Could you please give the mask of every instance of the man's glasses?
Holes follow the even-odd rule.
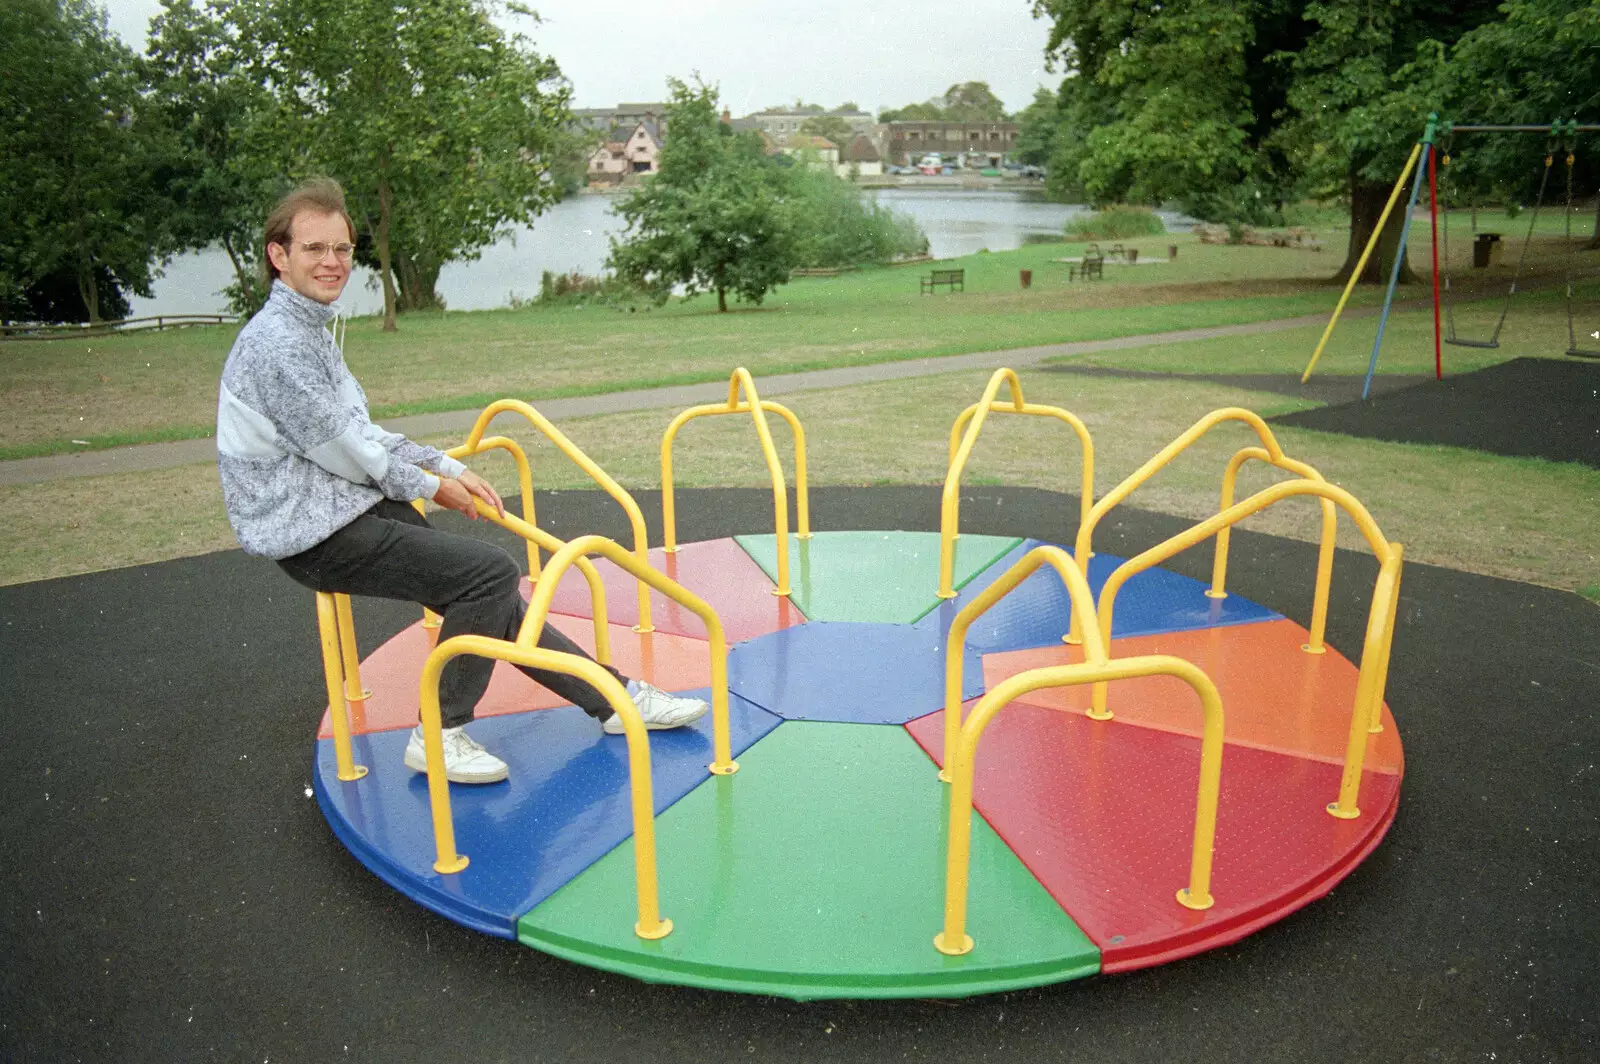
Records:
[[[348,242],[330,243],[318,241],[299,243],[300,248],[314,259],[320,261],[331,251],[340,262],[348,262],[353,258],[354,245]]]

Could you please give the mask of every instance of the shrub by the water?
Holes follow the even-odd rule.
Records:
[[[1148,208],[1115,204],[1092,214],[1077,216],[1067,221],[1064,228],[1069,237],[1080,240],[1119,240],[1142,236],[1157,235],[1167,232],[1161,218]]]
[[[929,245],[926,236],[913,219],[883,206],[866,196],[861,190],[827,172],[798,165],[784,172],[790,230],[794,244],[794,265],[801,267],[831,267],[888,262],[898,258],[925,253]]]
[[[647,302],[649,297],[637,287],[609,274],[590,276],[577,271],[559,273],[547,270],[542,272],[540,288],[536,301],[542,304],[630,304]]]

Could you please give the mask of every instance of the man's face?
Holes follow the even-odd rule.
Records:
[[[338,299],[350,276],[352,266],[350,259],[341,259],[333,249],[337,244],[354,242],[341,214],[304,210],[293,216],[288,245],[268,244],[267,252],[281,279],[296,292],[319,303],[329,304]],[[320,257],[305,249],[308,244],[321,245],[324,250]]]

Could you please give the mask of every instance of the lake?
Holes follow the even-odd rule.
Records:
[[[542,271],[601,273],[609,250],[608,237],[621,231],[621,220],[611,213],[612,195],[586,194],[568,198],[539,217],[533,227],[521,227],[488,249],[476,261],[449,263],[441,273],[437,288],[450,309],[486,309],[507,306],[513,298],[530,299],[538,293]],[[927,235],[935,258],[957,257],[985,249],[999,251],[1019,248],[1028,236],[1059,233],[1067,219],[1088,209],[1082,206],[1047,202],[1026,192],[1006,190],[914,189],[902,188],[869,191],[879,202],[915,219]],[[226,312],[225,302],[218,292],[232,279],[232,268],[224,252],[214,249],[180,256],[167,265],[150,298],[131,297],[131,315]],[[382,295],[375,274],[358,266],[341,301],[349,314],[370,314],[382,311]],[[1171,231],[1188,230],[1191,221],[1173,212],[1159,212]]]

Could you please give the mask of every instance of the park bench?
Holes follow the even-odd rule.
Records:
[[[1105,257],[1099,251],[1096,245],[1091,244],[1086,248],[1080,262],[1069,264],[1069,281],[1094,277],[1103,279]]]
[[[935,270],[920,280],[920,293],[925,294],[933,292],[937,286],[943,285],[952,291],[964,291],[964,269],[952,269],[950,270]]]

